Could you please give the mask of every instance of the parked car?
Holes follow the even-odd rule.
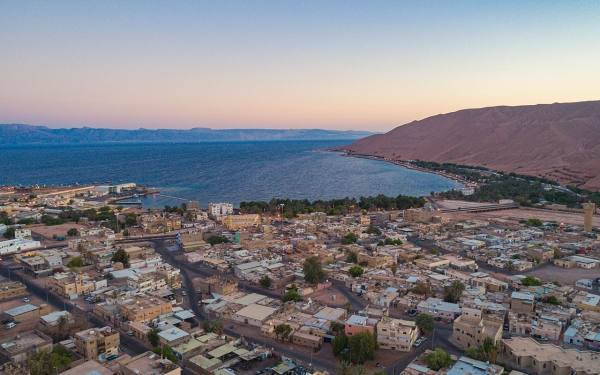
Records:
[[[6,329],[10,329],[15,327],[17,325],[13,322],[11,322],[6,325]]]
[[[448,318],[447,321],[448,323],[452,323],[453,321],[453,319],[452,318]]]
[[[504,324],[503,329],[506,331],[510,330],[509,329],[509,325],[508,324]]]
[[[422,342],[427,340],[428,339],[424,336],[422,336],[419,338],[419,342],[420,340]]]
[[[128,331],[127,334],[128,336],[132,336],[135,334],[131,331]]]
[[[420,346],[421,345],[421,341],[417,340],[413,345],[415,348]]]
[[[188,294],[183,290],[182,289],[181,294],[182,296],[186,296]]]
[[[548,342],[548,339],[545,337],[539,337],[536,339],[540,342]]]
[[[274,286],[269,286],[269,290],[274,290]]]
[[[28,303],[29,302],[29,298],[23,298],[23,302]]]
[[[433,318],[435,319],[433,320],[437,321],[441,321],[442,319],[442,318],[438,316]]]
[[[118,358],[118,355],[112,354],[114,355],[111,355],[108,357],[107,358],[108,361],[111,361]]]

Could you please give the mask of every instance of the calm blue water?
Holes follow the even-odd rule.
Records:
[[[204,208],[211,202],[231,202],[237,205],[240,201],[257,200],[269,201],[272,197],[310,200],[368,196],[382,194],[393,196],[400,194],[416,196],[427,195],[432,191],[440,191],[462,187],[459,183],[439,176],[410,170],[387,163],[339,156],[339,154],[313,151],[348,144],[348,140],[330,141],[228,142],[173,144],[121,144],[46,146],[12,146],[0,147],[0,185],[69,184],[124,180],[158,189],[164,194],[199,201]],[[144,207],[161,207],[165,205],[179,205],[181,201],[157,196],[144,198]]]

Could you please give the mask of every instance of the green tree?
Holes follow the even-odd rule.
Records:
[[[543,300],[543,302],[555,305],[560,305],[560,301],[558,300],[556,296],[550,295],[552,296],[546,296]]]
[[[511,257],[511,259],[521,259],[521,258],[520,254],[513,254]]]
[[[537,263],[539,265],[541,263],[541,259],[539,258],[535,258],[536,265]]]
[[[137,214],[133,213],[128,213],[127,215],[126,213],[125,219],[124,221],[126,226],[130,227],[137,224]]]
[[[15,227],[8,227],[5,232],[4,235],[5,238],[10,239],[14,239],[15,237],[15,231],[16,231]]]
[[[433,371],[438,371],[441,369],[451,366],[453,362],[449,354],[445,353],[441,348],[435,348],[435,350],[430,352],[423,358],[423,362]]]
[[[271,286],[272,282],[268,275],[264,275],[259,281],[259,284],[264,287],[267,288],[268,288]]]
[[[123,248],[119,248],[115,253],[112,259],[110,260],[113,262],[120,262],[124,264],[126,264],[128,261],[130,257],[130,256]]]
[[[313,256],[306,259],[303,264],[303,268],[304,278],[307,283],[315,285],[321,283],[325,280],[325,276],[320,262],[317,257]]]
[[[372,334],[367,331],[363,331],[353,335],[349,338],[348,343],[351,353],[351,359],[353,363],[362,364],[368,360],[373,360],[377,357],[375,353],[378,348],[377,338],[376,334]]]
[[[367,370],[363,365],[359,364],[360,365],[355,366],[353,373],[353,375],[367,375],[368,371]]]
[[[349,233],[343,237],[341,241],[342,244],[344,245],[348,245],[356,243],[358,240],[358,238],[356,234],[352,233]]]
[[[337,375],[352,375],[353,371],[353,366],[351,362],[345,360],[341,360],[337,368]]]
[[[357,265],[350,267],[348,271],[349,275],[353,277],[358,277],[362,275],[364,271],[363,268]]]
[[[369,225],[366,231],[369,234],[373,234],[380,235],[381,233],[381,229],[373,225]]]
[[[394,261],[391,266],[391,271],[394,277],[396,274],[398,269],[398,265],[396,261],[394,259]]]
[[[353,251],[351,251],[348,255],[346,259],[346,262],[349,263],[356,263],[358,262],[357,257],[357,253]]]
[[[157,328],[153,328],[148,331],[147,336],[148,339],[152,345],[152,346],[156,347],[158,345],[159,341],[159,337],[158,335],[161,331],[161,330]]]
[[[299,302],[303,300],[301,296],[294,290],[290,290],[283,296],[282,301],[285,303],[291,301]]]
[[[415,322],[418,328],[419,327],[424,333],[428,333],[433,331],[435,327],[435,323],[433,317],[429,315],[425,314],[419,314],[416,318]]]
[[[338,334],[332,339],[331,343],[333,354],[336,356],[340,355],[341,353],[345,348],[348,342],[348,337],[344,334]]]
[[[84,262],[82,257],[80,256],[75,256],[77,257],[73,257],[67,264],[67,267],[72,268],[82,267],[84,266]]]
[[[562,258],[562,254],[561,250],[556,247],[553,248],[554,252],[554,259],[560,259]]]
[[[488,353],[495,345],[494,346],[494,342],[490,337],[486,337],[483,342],[483,348],[486,353]]]
[[[424,295],[425,297],[429,294],[431,293],[431,286],[422,281],[418,281],[413,288],[412,287],[409,291],[415,294]]]
[[[482,347],[474,346],[466,349],[464,355],[470,358],[477,360],[481,360],[485,358],[485,351]]]
[[[527,226],[529,226],[538,227],[543,226],[543,222],[539,219],[535,218],[531,218],[527,220]]]
[[[330,325],[329,330],[334,336],[338,335],[344,332],[345,328],[345,325],[342,323],[336,321],[332,321]]]
[[[462,294],[465,289],[465,285],[459,280],[454,280],[449,286],[445,286],[444,288],[444,292],[445,298],[447,302],[455,303],[458,302]]]
[[[283,340],[287,340],[292,330],[291,326],[287,324],[280,324],[276,326],[275,325],[274,331],[276,335],[277,339],[282,338]]]
[[[208,243],[214,246],[214,245],[224,243],[228,243],[229,241],[226,237],[215,235],[212,236],[207,239],[207,241]]]
[[[129,230],[125,229],[123,232],[123,236],[128,237],[130,236],[130,234]]]
[[[525,286],[541,286],[542,284],[540,280],[532,276],[526,276],[525,278],[521,279],[521,284]]]
[[[499,357],[499,351],[498,347],[494,346],[487,352],[487,356],[490,362],[495,363],[496,363]]]
[[[364,267],[368,267],[368,261],[361,261],[359,264],[359,266]]]
[[[222,322],[218,319],[213,319],[215,320],[207,320],[202,322],[202,327],[204,331],[210,333],[214,333],[220,336],[223,332],[223,326]]]
[[[77,229],[75,228],[70,228],[67,232],[67,236],[77,236],[79,233]]]
[[[436,256],[440,255],[440,251],[437,248],[433,247],[431,248],[430,248],[428,252],[431,254],[436,255]]]
[[[512,261],[508,261],[507,265],[506,267],[507,271],[514,271],[515,269],[514,263]]]
[[[172,349],[170,345],[165,344],[160,347],[156,347],[152,349],[153,352],[159,355],[161,355],[161,357],[165,358],[171,361],[175,364],[177,364],[179,360],[179,358],[174,354]]]

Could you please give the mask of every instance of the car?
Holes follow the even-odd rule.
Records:
[[[182,290],[181,293],[182,296],[186,296],[188,294],[186,292]]]
[[[536,339],[540,342],[548,342],[548,339],[545,337],[539,337]]]
[[[111,361],[118,358],[118,355],[112,354],[114,355],[111,355],[108,357],[107,358],[108,361]]]
[[[23,302],[28,303],[29,302],[29,298],[23,298]]]
[[[509,329],[509,325],[508,324],[504,324],[503,329],[506,331],[510,330]]]
[[[433,319],[436,321],[441,321],[442,319],[442,318],[438,316]]]
[[[405,311],[401,314],[405,315],[408,315],[408,310],[404,310]]]
[[[419,313],[416,311],[414,311],[410,313],[409,316],[414,317]]]
[[[135,334],[131,331],[128,331],[127,334],[128,336],[132,336]]]
[[[424,336],[422,336],[419,338],[419,342],[420,340],[422,342],[427,340],[428,339]]]
[[[421,341],[417,340],[413,345],[414,348],[415,346],[415,348],[420,346],[421,345]]]
[[[382,366],[381,363],[377,362],[376,365],[376,367],[381,367]]]
[[[269,290],[274,290],[274,286],[269,286]]]
[[[121,345],[118,346],[119,350],[119,351],[124,352],[125,350],[123,346]]]
[[[452,323],[453,321],[453,319],[452,318],[448,318],[447,321],[448,323]]]
[[[6,329],[10,329],[15,327],[16,325],[16,323],[12,322],[11,322],[6,325]]]

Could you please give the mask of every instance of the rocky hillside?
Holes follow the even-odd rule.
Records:
[[[505,106],[465,110],[434,116],[397,127],[388,133],[369,136],[342,148],[352,153],[374,155],[405,160],[416,159],[439,162],[447,162],[487,167],[494,170],[542,176],[568,184],[594,190],[600,190],[600,101],[561,103],[513,107]]]

